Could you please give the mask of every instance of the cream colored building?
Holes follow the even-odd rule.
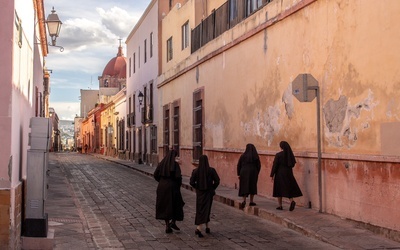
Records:
[[[159,102],[157,84],[157,78],[161,71],[160,61],[161,53],[161,34],[162,20],[175,5],[185,1],[166,1],[152,0],[142,16],[130,33],[126,41],[128,59],[127,68],[126,109],[127,117],[126,121],[127,133],[127,148],[129,159],[139,163],[144,163],[148,165],[158,165],[159,151],[157,146],[158,136],[159,113],[161,109]]]
[[[114,131],[115,148],[116,152],[115,153],[119,158],[123,159],[127,159],[126,140],[127,140],[126,133],[126,89],[125,87],[110,99],[113,104],[114,102],[113,112],[114,110],[114,118],[115,120],[113,129]]]
[[[1,65],[0,70],[1,80],[0,103],[0,137],[2,144],[0,154],[0,249],[19,249],[21,246],[22,226],[24,224],[26,189],[30,187],[27,183],[27,157],[29,146],[30,121],[31,117],[48,117],[48,106],[47,99],[50,81],[45,66],[45,58],[48,54],[48,45],[45,21],[46,17],[43,0],[26,1],[18,0],[0,1],[0,21],[1,25],[0,34],[0,59]]]
[[[115,125],[116,127],[115,120],[115,104],[112,102],[108,102],[110,103],[105,104],[103,109],[101,112],[101,122],[100,120],[102,134],[101,139],[101,145],[102,151],[104,155],[113,156],[117,156],[116,154],[116,150]]]
[[[239,1],[198,1],[192,0],[170,11],[162,21],[161,59],[162,71],[157,80],[159,106],[163,107],[163,111],[158,113],[158,146],[161,152],[165,147],[178,147],[183,174],[189,175],[201,154],[208,155],[212,166],[220,173],[222,185],[233,187],[237,186],[236,164],[247,143],[254,143],[263,160],[258,185],[259,195],[270,197],[272,193],[272,183],[269,176],[274,156],[279,150],[279,142],[284,140],[289,142],[298,158],[294,173],[305,196],[298,198],[298,204],[305,206],[311,204],[314,209],[365,223],[382,232],[398,238],[400,229],[400,207],[396,204],[400,197],[400,132],[400,76],[397,69],[400,65],[400,2],[396,0],[375,1],[327,0]],[[315,99],[309,102],[301,102],[293,95],[292,83],[298,75],[304,73],[311,74],[318,82],[320,97],[320,107]],[[185,32],[183,27],[188,22],[191,31],[188,49],[181,47]],[[318,129],[321,133],[321,164],[318,160]],[[320,112],[320,128],[317,127],[318,108]],[[198,30],[201,19],[203,19],[203,30]]]

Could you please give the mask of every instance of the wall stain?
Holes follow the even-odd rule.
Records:
[[[266,111],[260,110],[256,111],[258,112],[253,116],[253,118],[247,121],[242,121],[240,125],[244,131],[244,136],[253,136],[260,137],[268,142],[268,146],[270,146],[273,140],[275,135],[281,130],[281,125],[279,122],[280,113],[280,109],[278,105],[274,106],[269,106]]]
[[[225,105],[223,101],[219,100],[217,104],[213,109],[212,113],[213,115],[212,122],[207,122],[204,127],[211,132],[205,134],[210,136],[206,139],[215,147],[218,148],[222,148],[226,145],[230,143],[232,136],[228,136],[232,133],[232,128],[228,125],[231,124],[231,114],[227,110]]]
[[[282,98],[282,102],[286,105],[285,106],[286,113],[289,119],[290,119],[293,117],[294,111],[293,97],[292,92],[292,83],[290,83],[288,87],[283,94]]]

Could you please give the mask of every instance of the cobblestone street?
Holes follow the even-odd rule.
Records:
[[[195,193],[182,188],[182,193],[185,203],[185,221],[177,223],[181,230],[172,234],[165,234],[163,222],[155,219],[155,192],[157,183],[153,178],[123,166],[88,155],[73,153],[63,154],[50,154],[49,165],[49,181],[48,197],[46,204],[46,211],[49,216],[49,228],[55,229],[55,249],[206,249],[338,249],[331,245],[307,237],[294,231],[243,212],[218,202],[214,202],[210,227],[212,233],[200,239],[194,233]]]

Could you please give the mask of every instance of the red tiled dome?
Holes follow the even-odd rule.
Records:
[[[122,48],[120,45],[117,56],[111,59],[106,66],[103,71],[102,76],[103,77],[107,75],[113,77],[122,78],[126,78],[126,65],[127,61],[126,57],[124,57],[122,52]]]

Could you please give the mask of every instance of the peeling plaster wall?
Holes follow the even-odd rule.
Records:
[[[349,104],[347,96],[341,96],[337,101],[331,100],[333,99],[328,100],[324,106],[323,110],[325,117],[325,125],[327,129],[325,136],[330,145],[338,148],[345,147],[350,148],[356,145],[358,138],[358,133],[367,132],[369,131],[364,131],[370,129],[369,121],[373,120],[373,110],[377,105],[373,98],[373,95],[369,89],[368,96],[364,99],[354,105]],[[357,122],[361,116],[361,113],[365,113],[365,119]]]

